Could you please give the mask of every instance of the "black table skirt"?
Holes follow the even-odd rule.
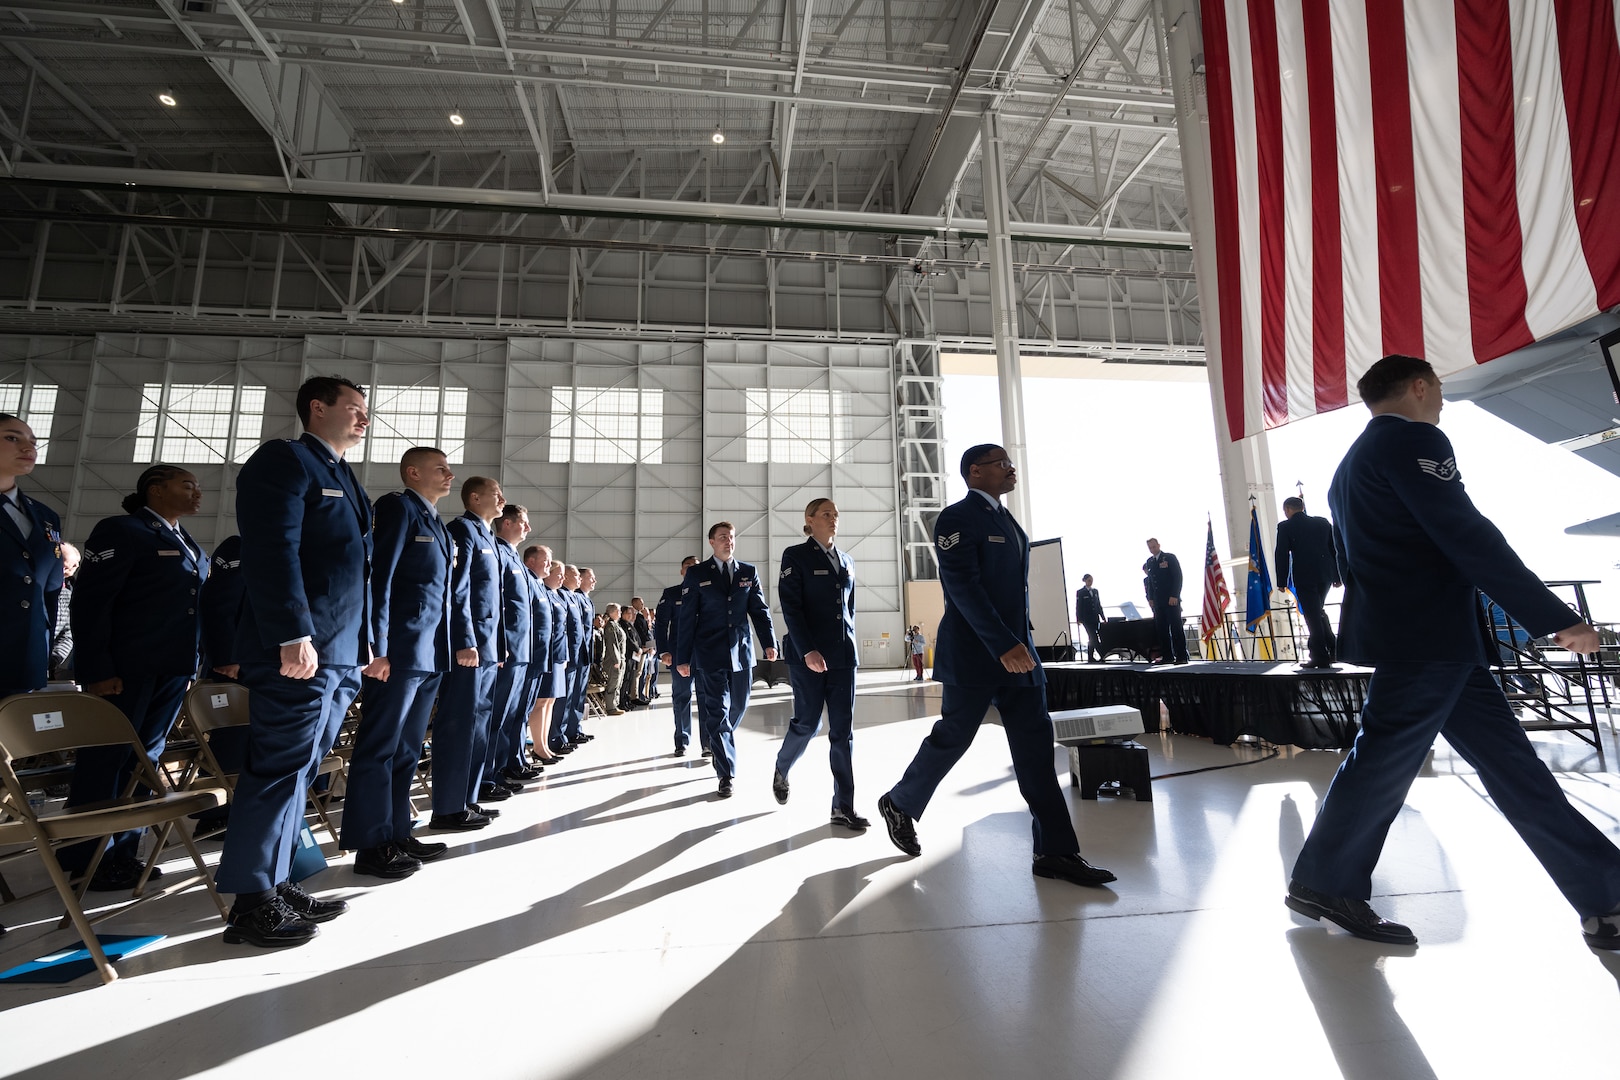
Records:
[[[1054,711],[1121,703],[1138,709],[1148,731],[1160,731],[1160,702],[1167,707],[1171,730],[1210,738],[1217,744],[1226,745],[1247,734],[1274,743],[1312,749],[1342,749],[1353,744],[1371,671],[1347,667],[1325,672],[1299,672],[1292,663],[1240,662],[1198,662],[1180,666],[1151,668],[1141,664],[1046,664],[1049,707]]]

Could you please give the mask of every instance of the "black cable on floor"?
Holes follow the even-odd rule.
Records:
[[[1151,776],[1151,780],[1158,780],[1257,764],[1278,757],[1281,751],[1279,747],[1273,746],[1267,754],[1261,758],[1248,761],[1243,761],[1179,771]]]

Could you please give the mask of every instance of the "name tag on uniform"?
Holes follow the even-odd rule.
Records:
[[[183,554],[178,550],[159,550],[156,555],[163,556],[170,556],[177,557]]]
[[[483,548],[479,550],[483,554],[493,554],[493,549],[489,548]]]
[[[432,536],[426,535],[419,535],[414,537],[415,542],[420,542],[431,543],[435,540]]]
[[[993,543],[1005,543],[1005,537],[994,535],[987,535],[987,541]]]
[[[742,588],[746,588],[752,585],[752,579],[739,579],[736,583],[737,587]]]
[[[813,574],[817,576],[823,576],[830,575],[831,571],[826,569],[813,569]]]
[[[343,497],[344,493],[343,490],[334,488],[322,488],[322,495],[328,497]]]
[[[713,583],[710,581],[702,581],[698,583],[700,587],[708,587]]]

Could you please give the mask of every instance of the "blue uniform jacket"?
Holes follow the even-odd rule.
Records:
[[[200,658],[202,620],[199,593],[210,569],[199,545],[183,527],[176,530],[146,510],[101,520],[91,531],[73,589],[71,615],[75,646],[75,677],[82,685],[134,674],[192,677],[196,674]]]
[[[451,566],[453,553],[450,535],[436,511],[412,491],[385,493],[375,504],[375,550],[372,574],[373,602],[370,633],[374,654],[388,659],[391,669],[430,672],[449,672],[454,659],[450,643]]]
[[[236,636],[245,594],[245,586],[241,573],[241,537],[233,534],[217,546],[210,563],[209,573],[201,591],[203,659],[201,666],[205,672],[237,663]]]
[[[525,571],[529,576],[531,604],[531,619],[533,627],[533,646],[530,661],[530,673],[550,671],[557,661],[567,659],[556,646],[556,627],[554,621],[554,604],[549,588],[525,566]]]
[[[237,635],[237,661],[279,663],[281,644],[309,637],[322,666],[350,667],[368,664],[372,520],[370,503],[362,486],[339,458],[317,438],[307,433],[298,440],[273,440],[262,445],[241,468],[237,481],[236,514],[242,542],[241,569],[247,594]]]
[[[1274,553],[1273,568],[1279,584],[1287,584],[1291,576],[1296,588],[1325,590],[1339,580],[1332,523],[1326,519],[1301,512],[1278,523]]]
[[[0,508],[0,600],[0,622],[0,693],[41,688],[47,682],[51,639],[57,620],[57,608],[63,581],[60,522],[56,512],[19,491],[19,505],[31,518],[32,528],[26,541],[8,512]]]
[[[1407,661],[1488,663],[1475,589],[1484,590],[1535,637],[1574,626],[1580,618],[1526,567],[1493,524],[1476,509],[1465,490],[1449,440],[1436,426],[1391,415],[1375,416],[1338,466],[1328,494],[1338,542],[1338,564],[1345,587],[1339,639],[1339,657],[1358,664]]]
[[[1037,659],[1034,671],[1020,675],[1006,671],[999,658],[1020,643],[1036,656],[1029,612],[1028,588],[1029,550],[1027,535],[1011,516],[972,490],[966,498],[945,508],[937,518],[935,544],[945,608],[937,633],[934,663],[934,679],[943,683],[968,686],[1044,686],[1044,671]]]
[[[1143,565],[1145,594],[1150,603],[1156,605],[1171,598],[1180,599],[1183,585],[1183,574],[1176,556],[1161,549],[1160,554],[1150,557]]]
[[[496,536],[497,555],[500,561],[500,579],[505,653],[503,660],[527,665],[533,659],[535,628],[533,578],[514,545]]]
[[[590,625],[581,621],[583,608],[578,602],[580,595],[575,591],[560,587],[553,591],[554,601],[561,605],[560,609],[563,625],[565,652],[564,658],[570,667],[578,667],[582,651],[588,651],[590,635]]]
[[[765,649],[775,649],[776,641],[770,611],[764,599],[756,567],[738,560],[734,577],[729,583],[713,557],[689,567],[683,581],[674,656],[677,665],[688,664],[700,670],[717,671],[752,672],[754,659],[750,620]]]
[[[805,652],[818,651],[830,670],[858,667],[855,621],[855,577],[853,560],[844,552],[835,548],[838,563],[836,567],[813,538],[783,551],[777,594],[786,631],[785,658],[789,663],[802,664]]]
[[[577,589],[571,596],[578,607],[581,625],[581,640],[580,651],[576,658],[577,663],[588,668],[593,662],[593,623],[595,612],[594,605],[587,594]]]
[[[657,654],[661,657],[667,654],[673,658],[678,625],[678,614],[682,584],[677,584],[664,589],[653,610],[655,616],[653,630]]]
[[[450,626],[452,645],[455,650],[478,649],[480,665],[500,663],[505,655],[501,619],[501,572],[496,539],[482,520],[469,511],[451,522],[448,527],[456,553],[451,579],[452,591]]]

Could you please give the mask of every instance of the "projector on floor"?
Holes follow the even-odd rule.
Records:
[[[1109,705],[1091,708],[1067,710],[1051,713],[1057,743],[1065,745],[1078,745],[1097,740],[1121,738],[1143,733],[1145,729],[1140,712],[1133,707],[1122,705]]]

